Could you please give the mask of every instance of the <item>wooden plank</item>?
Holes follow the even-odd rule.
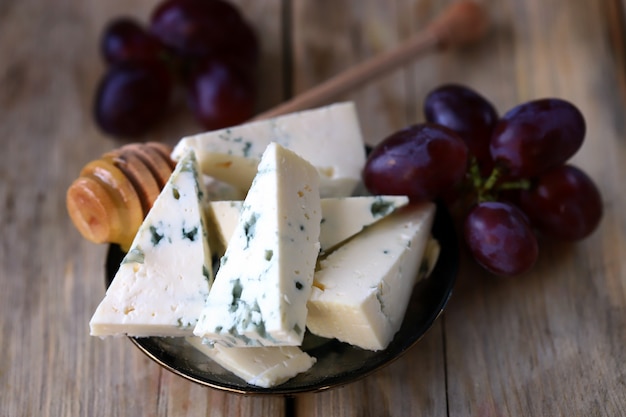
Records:
[[[339,3],[325,0],[320,2],[293,1],[293,57],[294,65],[293,78],[294,94],[304,91],[359,62],[398,43],[399,39],[404,38],[409,33],[400,33],[399,23],[403,19],[405,8],[410,8],[410,2],[385,2],[368,1],[362,2],[351,1]],[[360,117],[366,142],[372,144],[376,143],[389,134],[406,124],[406,113],[405,80],[401,71],[397,71],[358,90],[338,98],[334,101],[351,100],[355,102],[361,115],[373,115],[377,117]]]
[[[295,415],[300,416],[386,416],[390,415],[405,416],[422,416],[445,415],[446,411],[444,350],[442,326],[440,319],[418,343],[399,359],[371,375],[345,386],[316,394],[305,394],[297,396],[294,401]]]
[[[548,96],[562,97],[576,103],[587,117],[588,133],[585,144],[573,161],[595,179],[604,195],[606,211],[603,224],[595,234],[581,243],[571,244],[554,243],[544,239],[540,243],[540,258],[535,268],[523,277],[507,280],[492,278],[466,258],[457,288],[446,315],[449,415],[519,416],[621,415],[625,414],[623,342],[626,328],[624,276],[626,272],[621,258],[625,247],[624,198],[619,178],[624,178],[623,159],[626,155],[623,143],[623,95],[617,98],[615,92],[623,82],[624,73],[613,65],[623,59],[624,50],[612,49],[606,35],[624,30],[614,26],[617,20],[608,13],[613,2],[547,2],[531,1],[488,2],[500,25],[491,42],[496,69],[484,91],[504,110],[525,100]]]
[[[393,46],[413,33],[429,20],[432,14],[419,15],[415,9],[424,2],[408,1],[381,2],[375,1],[319,2],[293,1],[294,92],[303,91],[355,64]],[[362,380],[338,389],[314,395],[300,395],[294,401],[297,416],[424,415],[446,415],[443,344],[441,324],[437,323],[430,333],[409,353],[390,366]],[[373,82],[337,100],[355,100],[360,116],[366,143],[375,144],[394,131],[418,120],[416,113],[418,102],[414,84],[419,77],[406,69],[400,69]]]
[[[97,50],[101,28],[111,17],[129,14],[145,21],[155,1],[67,1],[49,2],[29,1],[2,3],[0,13],[3,35],[0,40],[0,132],[4,148],[0,158],[0,226],[3,234],[0,255],[0,341],[3,347],[3,359],[0,363],[0,414],[15,416],[108,416],[285,415],[283,398],[241,397],[205,388],[165,371],[146,357],[125,338],[102,340],[89,336],[88,321],[104,292],[104,271],[105,247],[84,241],[71,225],[65,209],[64,192],[84,164],[122,143],[105,136],[95,128],[91,112],[94,89],[104,69]],[[282,98],[281,73],[268,70],[281,64],[281,32],[280,1],[242,1],[246,15],[257,25],[266,49],[261,66],[265,85],[259,107],[266,108]],[[174,141],[187,132],[198,131],[198,126],[183,112],[149,137],[156,140]]]

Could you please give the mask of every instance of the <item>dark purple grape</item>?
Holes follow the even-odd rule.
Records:
[[[255,106],[255,91],[253,86],[247,78],[225,63],[219,60],[212,59],[203,62],[192,71],[187,84],[189,105],[196,118],[206,129],[213,130],[239,124],[253,117]]]
[[[98,87],[96,95],[94,112],[97,123],[103,131],[114,136],[125,137],[132,137],[144,134],[164,117],[169,107],[173,89],[173,79],[167,68],[158,61],[140,61],[142,62],[123,63],[110,67]]]
[[[111,21],[105,29],[101,39],[101,52],[104,59],[108,64],[112,64],[124,62],[136,61],[155,60],[164,59],[167,54],[166,48],[158,39],[147,32],[142,25],[135,20],[131,18],[122,17]]]
[[[524,213],[513,205],[501,202],[485,202],[475,205],[467,215],[464,226],[464,235],[467,245],[476,261],[487,270],[497,275],[504,276],[513,276],[521,274],[529,270],[535,263],[538,256],[538,242]]]
[[[470,153],[475,156],[480,166],[487,172],[494,168],[489,148],[492,131],[498,121],[498,115],[493,105],[479,93],[465,86],[453,84],[448,84],[438,87],[429,93],[424,102],[424,114],[427,121],[445,126],[457,132],[467,145]]]
[[[236,7],[227,1],[219,0],[166,0],[155,9],[151,17],[150,31],[164,43],[175,50],[181,55],[187,57],[217,57],[234,55],[246,66],[255,65],[258,57],[258,40],[251,26],[244,20]]]
[[[578,108],[564,100],[553,98],[548,98],[528,102],[517,106],[505,114],[495,128],[492,137],[490,147],[491,154],[496,163],[505,167],[511,177],[524,178],[536,177],[549,169],[565,163],[569,158],[575,154],[582,145],[586,130],[585,120]]]
[[[570,165],[563,165],[542,174],[529,190],[521,191],[520,196],[520,206],[526,212],[534,226],[545,235],[564,240],[580,240],[591,234],[597,227],[602,217],[603,211],[603,206],[600,192],[591,178],[577,167]]]
[[[413,201],[434,200],[450,192],[464,178],[468,163],[468,148],[456,133],[445,127],[429,123],[410,126],[391,135],[374,148],[368,157],[363,172],[363,181],[368,190],[373,194],[406,195]]]

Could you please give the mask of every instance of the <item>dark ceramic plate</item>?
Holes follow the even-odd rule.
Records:
[[[318,360],[310,370],[295,377],[281,385],[271,388],[262,388],[250,385],[213,362],[181,338],[130,338],[133,343],[152,359],[167,369],[187,379],[206,386],[230,392],[245,394],[287,395],[308,392],[314,392],[347,384],[365,376],[388,364],[399,357],[419,340],[433,324],[444,308],[451,294],[457,274],[459,262],[458,244],[452,220],[448,212],[439,206],[433,226],[433,234],[441,246],[440,256],[431,276],[416,285],[401,328],[387,348],[381,351],[368,351],[333,340],[323,339],[307,333],[302,348]],[[118,246],[112,245],[109,250],[106,262],[106,282],[107,286],[113,278],[124,255]]]

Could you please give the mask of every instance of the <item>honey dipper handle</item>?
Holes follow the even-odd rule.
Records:
[[[452,46],[459,46],[477,41],[485,35],[488,25],[488,19],[487,14],[481,5],[472,0],[458,0],[448,7],[425,28],[391,50],[380,54],[352,67],[307,91],[267,111],[256,116],[254,120],[265,119],[318,106],[323,104],[342,94],[347,92],[428,52]]]

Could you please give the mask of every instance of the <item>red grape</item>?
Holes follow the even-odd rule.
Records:
[[[188,90],[188,99],[189,105],[196,118],[206,129],[213,130],[240,124],[253,116],[254,112],[255,95],[253,86],[247,78],[220,60],[212,59],[203,62],[195,68],[190,75],[187,86]]]
[[[110,64],[133,61],[139,61],[163,59],[167,52],[166,47],[155,37],[148,33],[135,19],[123,17],[111,21],[104,31],[101,40],[101,53],[106,62]]]
[[[512,276],[521,274],[529,270],[534,264],[538,256],[538,242],[524,213],[514,206],[506,203],[498,202],[482,202],[473,207],[465,219],[464,230],[465,241],[473,256],[480,265],[494,274],[502,276]]]
[[[490,146],[491,155],[496,162],[505,168],[510,176],[520,178],[527,178],[539,175],[551,168],[562,164],[575,154],[582,144],[586,129],[585,121],[580,111],[572,104],[564,100],[552,98],[531,101],[517,106],[505,114],[495,127]]]
[[[493,164],[489,150],[490,139],[494,127],[498,121],[498,115],[493,105],[486,99],[475,91],[465,86],[453,84],[447,84],[432,90],[427,96],[424,102],[424,112],[426,120],[449,128],[457,132],[467,145],[470,153],[475,156],[480,166],[487,172],[492,168]]]
[[[152,14],[150,28],[152,33],[164,43],[177,51],[181,55],[189,57],[217,57],[234,54],[248,65],[255,65],[258,55],[258,44],[256,35],[249,24],[244,20],[236,7],[227,1],[219,0],[166,0],[157,7]]]
[[[364,185],[373,194],[408,195],[412,201],[437,200],[444,202],[455,214],[464,216],[463,231],[466,244],[475,260],[488,271],[501,276],[519,275],[531,269],[538,257],[538,241],[534,231],[567,240],[574,240],[586,237],[596,229],[602,216],[601,196],[593,181],[582,171],[566,163],[582,145],[586,131],[585,118],[576,106],[562,99],[551,98],[529,101],[513,108],[500,119],[494,106],[485,98],[470,88],[461,85],[447,84],[432,90],[424,101],[424,114],[428,123],[408,127],[389,136],[369,153],[362,175]],[[473,157],[477,163],[470,163],[468,155]]]
[[[123,63],[111,66],[98,86],[95,101],[95,107],[94,111],[96,120],[102,130],[114,136],[127,137],[144,134],[164,116],[169,106],[173,88],[173,79],[167,68],[158,61],[140,61],[142,62]]]
[[[596,229],[602,217],[603,207],[600,192],[590,177],[581,170],[571,165],[562,165],[547,172],[538,178],[531,188],[520,193],[520,206],[527,213],[533,224],[539,231],[549,236],[564,240],[578,240],[586,237]]]
[[[166,115],[174,89],[182,82],[187,89],[189,105],[202,125],[211,130],[240,123],[252,117],[254,111],[257,61],[259,53],[259,44],[253,28],[243,17],[235,6],[226,0],[163,0],[153,10],[148,30],[131,17],[116,18],[106,27],[101,40],[101,52],[109,67],[97,90],[94,110],[96,122],[103,131],[114,136],[131,137],[144,134]]]
[[[428,123],[410,126],[391,135],[374,148],[368,157],[362,175],[365,186],[372,194],[406,195],[413,201],[434,200],[449,192],[464,178],[468,163],[468,149],[460,137],[453,131],[443,126]]]

